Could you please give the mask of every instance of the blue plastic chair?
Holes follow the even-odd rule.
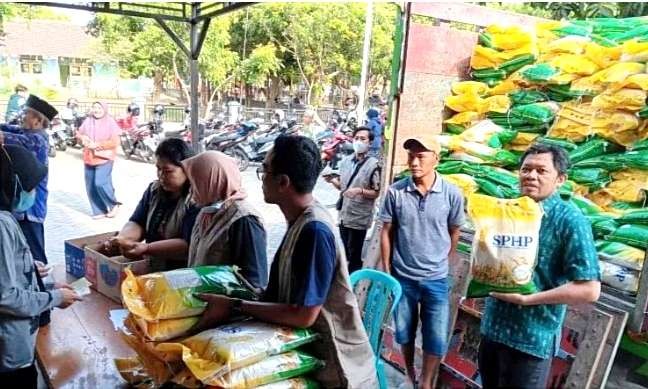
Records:
[[[355,295],[359,296],[357,288],[367,288],[364,294],[364,301],[359,300],[361,313],[366,331],[371,345],[376,358],[376,369],[380,386],[381,389],[385,389],[388,387],[381,356],[384,329],[389,323],[390,318],[402,295],[402,291],[400,283],[394,278],[388,274],[371,269],[363,269],[357,271],[350,275],[350,279]]]

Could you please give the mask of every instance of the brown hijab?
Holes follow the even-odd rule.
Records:
[[[236,161],[232,158],[218,151],[207,151],[185,160],[181,163],[190,182],[194,199],[199,206],[204,206],[203,218],[202,223],[208,223],[212,215],[218,211],[224,203],[242,199],[247,196],[242,187],[242,179]]]

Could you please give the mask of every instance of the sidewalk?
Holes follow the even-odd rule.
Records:
[[[114,162],[113,179],[117,198],[123,205],[117,217],[113,219],[91,220],[90,215],[90,208],[85,190],[83,163],[81,159],[81,151],[77,149],[69,149],[65,152],[58,152],[56,157],[50,159],[48,214],[45,224],[46,246],[49,261],[53,263],[64,263],[64,240],[99,233],[120,230],[128,220],[149,183],[156,178],[156,165],[125,159],[120,157]],[[253,205],[261,212],[268,235],[268,259],[271,261],[280,243],[286,228],[284,218],[278,207],[264,202],[260,182],[256,176],[256,166],[251,166],[248,170],[242,173],[243,185]],[[315,197],[325,205],[330,206],[329,211],[337,218],[337,212],[333,206],[337,199],[338,193],[332,186],[320,179],[315,190]]]

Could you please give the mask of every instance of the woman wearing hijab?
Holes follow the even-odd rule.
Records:
[[[188,258],[190,267],[221,264],[236,265],[241,269],[241,273],[250,284],[264,290],[268,281],[268,266],[266,252],[266,233],[259,214],[246,199],[246,195],[242,188],[241,176],[236,161],[222,153],[214,151],[207,151],[182,162],[183,166],[191,185],[193,198],[197,206],[202,207],[198,215],[192,232]]]
[[[48,172],[46,166],[37,161],[33,154],[20,146],[0,145],[0,381],[5,388],[37,388],[37,372],[34,362],[35,346],[40,314],[55,307],[66,308],[81,298],[66,284],[46,284],[46,291],[39,291],[34,263],[29,246],[12,212],[24,212],[33,205],[35,198],[35,188]]]
[[[115,198],[114,188],[112,182],[112,170],[114,161],[116,157],[119,144],[119,135],[121,131],[116,122],[108,113],[107,104],[100,102],[95,102],[92,107],[92,111],[80,127],[77,135],[84,147],[83,156],[85,167],[85,176],[86,188],[92,210],[93,218],[98,219],[105,217],[115,217],[120,204]]]
[[[171,137],[161,142],[155,152],[158,179],[152,182],[146,190],[130,219],[117,236],[105,243],[106,252],[117,249],[127,257],[135,259],[145,255],[152,258],[153,271],[163,271],[178,268],[187,267],[187,255],[192,229],[199,209],[191,202],[190,185],[181,163],[194,154],[183,140]]]

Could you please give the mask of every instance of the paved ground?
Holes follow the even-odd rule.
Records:
[[[46,246],[50,263],[60,263],[64,262],[64,240],[99,233],[119,230],[126,222],[136,206],[143,192],[151,181],[155,179],[155,165],[118,158],[114,166],[113,178],[118,200],[124,204],[118,216],[113,219],[91,220],[90,215],[90,207],[85,190],[83,166],[80,149],[69,149],[65,152],[58,152],[56,157],[50,159],[49,210],[45,225],[46,235]],[[242,174],[244,187],[253,203],[262,214],[268,234],[268,247],[269,259],[274,254],[280,243],[286,227],[283,216],[278,207],[264,202],[261,190],[261,183],[256,176],[256,166],[252,166]],[[332,214],[337,215],[333,205],[337,199],[337,191],[321,179],[315,190],[315,197],[329,207]]]
[[[136,206],[145,188],[156,176],[154,165],[120,158],[115,162],[113,177],[117,197],[123,204],[120,214],[114,219],[91,220],[90,215],[90,208],[85,191],[83,164],[80,150],[72,149],[65,152],[58,152],[56,157],[50,159],[49,210],[45,226],[47,252],[50,263],[64,263],[64,240],[106,232],[119,230],[126,222]],[[253,203],[262,214],[268,234],[268,259],[272,259],[280,243],[286,228],[284,218],[278,207],[264,202],[260,182],[256,176],[256,166],[252,166],[242,174],[244,187]],[[329,208],[330,212],[337,218],[337,211],[333,208],[339,194],[332,186],[320,179],[315,190],[315,197]],[[403,375],[385,363],[390,388],[397,388],[403,381]]]

